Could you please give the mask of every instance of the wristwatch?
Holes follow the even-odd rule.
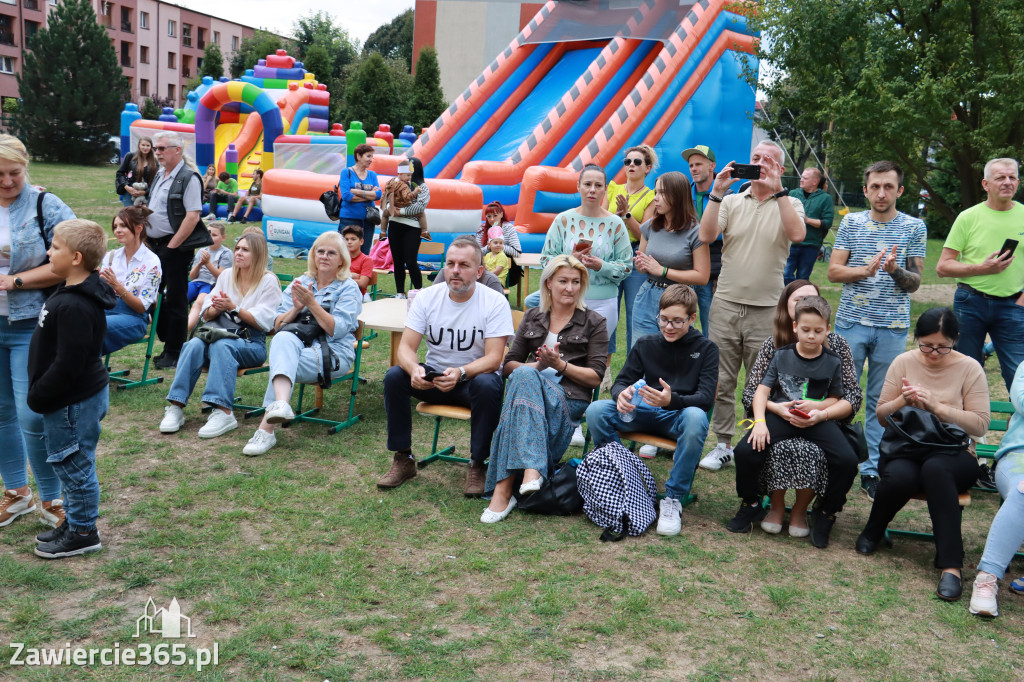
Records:
[[[773,198],[779,199],[787,196],[791,193],[789,189],[784,188],[773,195]]]
[[[19,277],[15,277],[13,281],[14,288],[17,289],[22,289],[24,285],[24,281]]]
[[[623,218],[625,220],[627,220],[631,218],[632,217],[630,212],[626,212]]]
[[[458,383],[462,383],[468,380],[468,376],[466,371],[464,367],[459,367],[460,377],[459,375]]]

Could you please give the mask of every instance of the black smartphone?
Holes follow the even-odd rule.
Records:
[[[732,177],[734,178],[750,180],[756,180],[760,178],[761,167],[756,164],[743,164],[735,163],[733,164]]]
[[[1006,239],[1003,244],[1000,250],[999,255],[1000,257],[1007,252],[1010,252],[1011,256],[1014,253],[1019,243],[1019,240],[1010,239]]]
[[[432,367],[425,364],[420,365],[424,368],[425,372],[425,381],[432,381],[438,377],[443,376],[443,372],[439,372]]]

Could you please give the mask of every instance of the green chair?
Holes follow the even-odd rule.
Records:
[[[104,363],[109,372],[110,381],[116,384],[118,389],[124,390],[163,382],[164,376],[149,377],[148,372],[153,352],[153,348],[156,338],[156,328],[162,300],[161,294],[154,304],[152,316],[147,335],[130,345],[146,344],[145,358],[141,378],[136,381],[128,378],[130,371],[129,369],[114,371],[109,371],[111,354],[105,356]]]

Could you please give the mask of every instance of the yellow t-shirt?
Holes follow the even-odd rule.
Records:
[[[502,273],[507,273],[509,265],[509,257],[503,253],[496,254],[492,252],[488,251],[484,256],[483,262],[485,269],[493,273],[499,266],[503,268]]]
[[[635,218],[639,224],[643,222],[643,216],[649,205],[653,202],[655,194],[653,189],[647,188],[631,195],[627,193],[626,186],[618,184],[614,182],[610,182],[607,187],[608,210],[616,213],[616,206],[617,196],[622,195],[626,197],[627,203],[627,210],[633,218]]]
[[[968,264],[981,264],[992,254],[1000,250],[1007,238],[1024,242],[1024,205],[1015,202],[1010,211],[996,211],[981,203],[965,210],[957,217],[943,246],[959,252],[959,261]],[[967,277],[956,279],[982,292],[994,296],[1010,296],[1024,290],[1024,249],[1017,247],[1013,263],[1000,273]]]

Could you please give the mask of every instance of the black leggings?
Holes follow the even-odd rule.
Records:
[[[397,293],[405,293],[405,271],[408,270],[412,289],[420,289],[422,285],[422,277],[417,260],[421,234],[419,226],[410,226],[393,220],[389,220],[388,231],[389,243],[394,265],[394,275]]]
[[[840,512],[846,500],[846,495],[852,484],[857,471],[858,459],[836,422],[827,421],[808,428],[800,428],[793,426],[787,421],[771,413],[766,413],[766,422],[772,443],[777,443],[787,439],[799,437],[814,443],[825,453],[828,469],[828,487],[820,499],[820,506],[825,513],[832,514]],[[770,448],[757,452],[744,435],[734,449],[736,472],[736,488],[738,496],[748,504],[759,500],[758,478]]]
[[[909,459],[889,459],[880,463],[880,478],[874,501],[864,532],[870,539],[879,540],[891,521],[913,495],[924,492],[932,522],[936,553],[934,566],[939,569],[962,568],[964,553],[961,529],[961,508],[958,503],[958,494],[967,491],[977,479],[979,468],[975,457],[966,451],[955,455],[936,455],[922,462]]]

